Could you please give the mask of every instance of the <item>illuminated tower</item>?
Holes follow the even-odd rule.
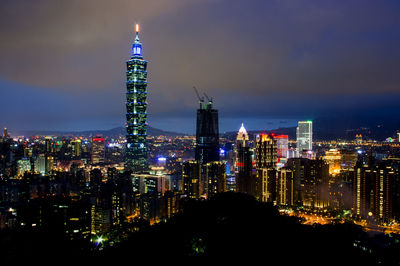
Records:
[[[299,120],[298,125],[296,132],[297,137],[296,144],[296,148],[297,156],[300,158],[304,151],[311,151],[312,149],[312,121],[300,121]]]
[[[4,127],[3,132],[3,138],[5,139],[9,138],[7,127]]]
[[[255,191],[255,180],[254,176],[252,172],[253,167],[252,166],[252,151],[249,146],[248,142],[249,138],[248,134],[242,123],[242,125],[237,136],[236,140],[235,157],[236,181],[236,191],[239,192],[254,195]]]
[[[276,178],[277,156],[277,142],[273,134],[262,134],[257,136],[256,143],[256,151],[255,158],[256,162],[257,180],[257,197],[260,201],[267,202],[272,202],[276,200]]]
[[[139,39],[139,28],[136,24],[136,37],[132,49],[131,59],[126,62],[127,66],[126,74],[127,78],[126,84],[127,88],[126,99],[126,108],[127,112],[126,117],[127,121],[126,125],[127,133],[126,137],[127,141],[126,151],[125,168],[127,170],[131,170],[134,172],[140,172],[148,170],[147,147],[146,143],[147,129],[147,61],[143,59],[142,52],[142,46]]]
[[[91,160],[93,164],[104,163],[105,159],[105,139],[99,136],[95,136],[97,137],[92,138],[92,145]]]

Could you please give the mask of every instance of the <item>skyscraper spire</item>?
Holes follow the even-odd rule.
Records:
[[[237,141],[248,141],[249,139],[247,131],[245,128],[243,123],[242,123],[237,136]]]
[[[132,47],[132,58],[137,57],[141,57],[142,51],[142,44],[140,43],[139,34],[139,24],[136,24],[136,33],[135,40]]]
[[[249,137],[246,129],[245,128],[243,123],[242,123],[237,135],[236,141],[236,145],[242,147],[247,147],[248,145]]]

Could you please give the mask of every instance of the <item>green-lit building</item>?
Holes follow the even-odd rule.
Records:
[[[147,61],[143,59],[142,52],[142,47],[139,38],[138,24],[136,27],[136,37],[132,49],[132,54],[131,59],[126,62],[127,66],[126,74],[127,78],[126,85],[127,89],[126,98],[126,106],[127,112],[126,117],[127,121],[126,125],[127,133],[126,137],[127,139],[125,169],[135,172],[140,172],[148,170],[147,145],[146,146],[147,127]]]

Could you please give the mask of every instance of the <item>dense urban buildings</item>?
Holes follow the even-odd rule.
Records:
[[[132,52],[131,59],[126,62],[127,69],[126,74],[127,79],[126,84],[127,89],[126,96],[126,126],[127,136],[126,134],[127,143],[125,165],[125,169],[137,172],[148,170],[148,163],[146,139],[147,133],[147,61],[143,59],[142,52],[142,45],[139,39],[139,29],[137,24],[136,26],[136,35],[135,40],[132,46]]]
[[[283,128],[267,132],[246,130],[243,123],[238,132],[219,133],[219,115],[212,98],[198,96],[200,106],[197,110],[195,135],[166,132],[167,134],[148,134],[147,113],[147,63],[142,54],[142,46],[137,25],[131,57],[126,63],[126,132],[101,135],[93,132],[78,134],[35,134],[23,136],[11,134],[5,126],[0,141],[0,230],[31,232],[46,231],[83,246],[91,251],[101,251],[103,247],[111,247],[128,239],[133,234],[151,225],[163,225],[188,206],[197,207],[206,202],[211,202],[229,191],[246,201],[283,216],[297,216],[298,222],[309,225],[329,223],[333,225],[348,223],[362,225],[365,230],[400,234],[400,133],[394,132],[384,140],[372,139],[356,130],[350,139],[325,140],[324,136],[315,137],[312,121],[298,121],[297,128]],[[205,236],[197,236],[186,243],[195,254],[203,252]],[[227,220],[226,215],[216,216],[216,222],[223,230]],[[229,202],[231,209],[235,210],[241,203]],[[352,242],[353,246],[368,250],[359,242]],[[242,222],[248,218],[237,212],[238,220]]]

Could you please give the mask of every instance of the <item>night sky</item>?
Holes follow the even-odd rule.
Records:
[[[312,119],[333,114],[346,115],[375,115],[399,117],[400,110],[400,0],[378,0],[247,0],[150,0],[143,1],[129,0],[1,0],[0,5],[0,126],[6,126],[12,131],[32,129],[53,130],[68,130],[109,129],[123,125],[125,121],[125,61],[130,58],[130,51],[134,36],[134,25],[139,22],[144,56],[148,62],[148,103],[149,125],[164,130],[193,133],[198,102],[193,86],[213,97],[215,106],[220,112],[220,131],[238,130],[243,121],[248,129],[263,129],[292,126],[300,119]]]

